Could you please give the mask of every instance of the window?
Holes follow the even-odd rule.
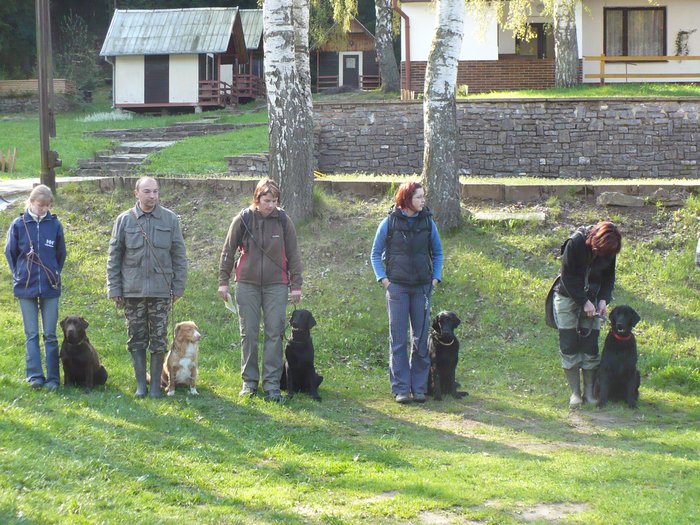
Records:
[[[652,8],[643,8],[604,8],[605,25],[604,31],[605,37],[604,47],[606,56],[666,56],[666,7]]]
[[[528,32],[529,40],[516,38],[515,43],[515,54],[519,56],[528,56],[540,58],[554,58],[554,41],[552,33],[552,25],[543,23],[528,23]]]

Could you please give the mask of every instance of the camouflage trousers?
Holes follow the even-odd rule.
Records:
[[[171,298],[125,298],[124,312],[127,324],[128,337],[127,348],[129,352],[149,350],[153,354],[166,353],[168,344],[168,322],[171,305]]]

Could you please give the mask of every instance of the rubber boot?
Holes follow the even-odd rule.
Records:
[[[137,385],[137,389],[135,393],[135,397],[140,398],[144,398],[147,392],[146,369],[146,349],[131,352],[132,361]]]
[[[589,370],[583,369],[584,398],[585,402],[589,404],[597,404],[598,400],[594,397],[595,395],[594,389],[597,372],[597,370],[593,369]]]
[[[572,392],[569,401],[569,408],[577,408],[582,404],[579,367],[577,366],[569,369],[564,369],[567,381]]]
[[[160,380],[162,372],[164,359],[164,353],[151,353],[150,360],[150,369],[151,381],[150,398],[159,398],[163,397],[161,389]]]

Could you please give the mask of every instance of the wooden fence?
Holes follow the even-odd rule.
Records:
[[[624,73],[606,73],[605,69],[607,63],[623,63],[627,66],[631,65],[636,66],[640,63],[655,63],[671,61],[700,61],[700,56],[611,56],[602,55],[598,56],[584,56],[584,60],[593,62],[598,61],[600,65],[598,74],[594,73],[585,74],[583,78],[596,78],[600,80],[600,84],[603,85],[606,79],[662,79],[681,78],[694,79],[700,82],[700,63],[697,72],[681,72],[673,73],[669,72],[643,73],[637,72],[629,73],[626,66]]]
[[[0,80],[0,95],[21,94],[38,94],[38,79],[28,79],[26,80]],[[54,93],[57,94],[74,94],[76,91],[75,85],[72,81],[65,79],[53,79]]]

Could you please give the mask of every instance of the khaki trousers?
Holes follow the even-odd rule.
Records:
[[[263,320],[264,330],[263,355],[262,386],[264,391],[279,390],[280,386],[280,380],[283,369],[283,358],[282,339],[286,324],[286,310],[288,294],[288,288],[286,284],[275,284],[263,286],[259,286],[246,283],[237,283],[235,293],[240,323],[241,349],[241,374],[245,385],[256,389],[260,380],[260,375],[258,361],[258,344],[261,316]]]

